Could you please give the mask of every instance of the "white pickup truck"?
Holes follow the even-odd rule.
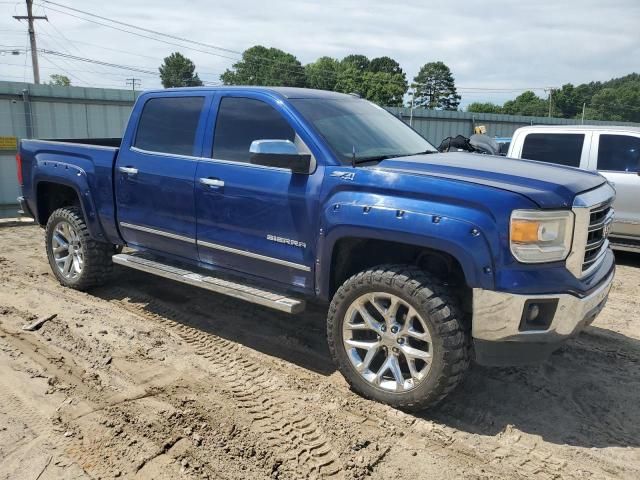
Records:
[[[617,194],[614,205],[615,215],[609,239],[613,249],[640,252],[640,127],[618,126],[567,126],[533,126],[519,128],[514,134],[507,156],[514,158],[523,158],[576,167],[587,170],[596,170],[607,178],[616,190]]]

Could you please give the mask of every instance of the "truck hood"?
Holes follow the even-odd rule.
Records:
[[[601,175],[595,172],[585,171],[570,167],[554,165],[536,161],[515,159],[504,157],[457,152],[452,153],[420,155],[388,159],[381,162],[374,168],[400,173],[438,177],[478,184],[514,192],[526,196],[543,208],[560,208],[572,205],[574,197],[579,193],[596,188],[606,181]]]

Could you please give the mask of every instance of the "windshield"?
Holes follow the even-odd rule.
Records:
[[[341,162],[345,164],[351,163],[355,151],[356,161],[371,159],[380,159],[399,156],[412,155],[436,150],[432,145],[410,127],[382,108],[368,101],[355,98],[338,100],[320,99],[291,99],[291,103],[316,129],[323,137]]]

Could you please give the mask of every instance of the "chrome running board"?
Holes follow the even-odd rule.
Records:
[[[270,290],[237,282],[209,274],[199,273],[167,263],[165,259],[157,258],[148,254],[135,253],[117,254],[112,257],[114,263],[201,288],[292,314],[299,313],[305,309],[305,301]]]

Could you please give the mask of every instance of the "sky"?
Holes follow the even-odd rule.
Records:
[[[389,56],[399,61],[410,82],[424,63],[441,60],[451,68],[464,106],[474,101],[489,101],[500,104],[527,89],[533,89],[539,96],[546,96],[544,88],[608,79],[640,70],[640,0],[541,0],[530,2],[507,0],[466,1],[448,0],[415,1],[343,0],[306,1],[302,0],[197,0],[178,2],[174,0],[132,1],[60,0],[56,3],[149,29],[220,47],[216,49],[165,39],[184,46],[179,47],[87,22],[84,15],[41,0],[34,0],[34,15],[48,15],[49,21],[36,21],[38,48],[154,71],[171,52],[179,51],[193,60],[201,79],[213,83],[220,81],[218,76],[237,61],[242,51],[256,44],[279,48],[293,54],[304,64],[326,55],[338,58],[354,53],[375,57]],[[45,82],[52,73],[68,75],[74,85],[126,89],[126,78],[140,78],[142,90],[161,87],[159,76],[91,64],[47,54],[40,54],[41,79]],[[27,24],[11,17],[26,14],[25,1],[0,1],[0,50],[28,47]],[[0,54],[0,80],[32,81],[30,56],[21,51],[20,55]]]

